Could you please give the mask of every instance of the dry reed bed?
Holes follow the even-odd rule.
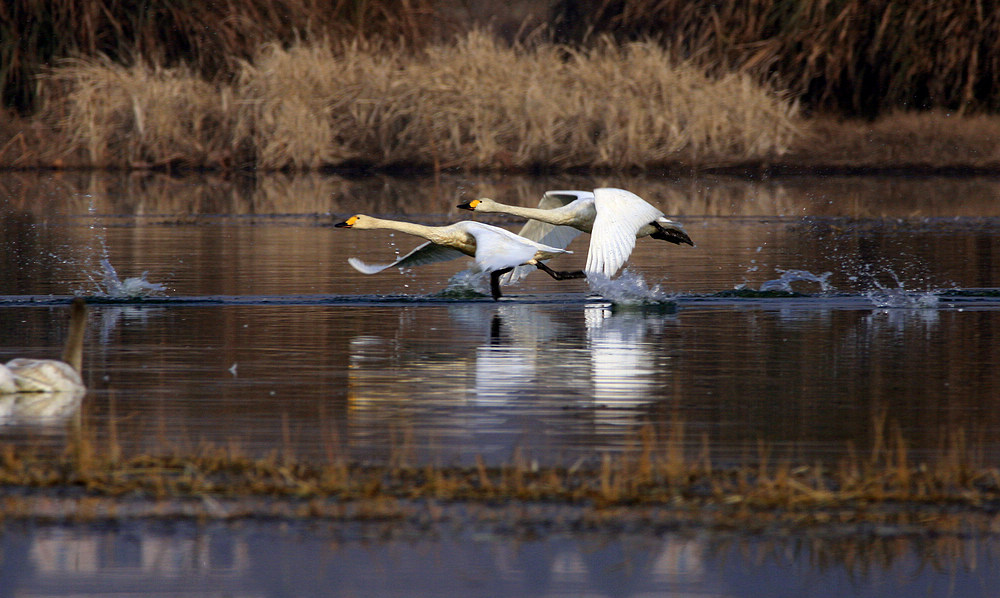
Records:
[[[631,447],[619,454],[600,457],[596,465],[540,466],[519,454],[501,466],[448,467],[410,464],[407,447],[400,447],[383,466],[349,463],[332,452],[325,463],[305,462],[282,450],[267,458],[249,458],[236,447],[206,447],[181,454],[124,456],[114,437],[100,444],[81,432],[62,457],[41,457],[6,446],[0,452],[0,485],[22,489],[0,504],[0,515],[10,517],[37,515],[39,506],[26,503],[24,491],[57,490],[57,494],[42,493],[43,504],[71,489],[83,490],[72,503],[59,507],[79,518],[87,504],[128,497],[155,501],[143,514],[184,514],[169,507],[170,501],[204,500],[203,508],[193,514],[202,517],[230,517],[268,514],[299,517],[406,518],[409,500],[454,501],[491,504],[539,501],[586,508],[595,521],[605,513],[624,517],[621,507],[667,508],[685,521],[718,526],[772,522],[799,524],[853,524],[876,520],[953,526],[955,517],[940,519],[942,506],[950,513],[991,513],[1000,500],[1000,470],[979,466],[960,431],[949,435],[940,457],[930,464],[913,461],[898,429],[887,429],[884,418],[874,422],[876,440],[868,455],[853,455],[834,466],[800,465],[770,461],[765,444],[746,466],[723,468],[711,464],[706,445],[693,457],[681,423],[673,424],[665,437],[658,438],[650,427],[640,429]],[[127,506],[103,502],[103,516],[127,512]],[[217,500],[227,501],[225,509],[214,509]]]
[[[479,31],[449,44],[433,45],[420,52],[384,44],[264,46],[251,61],[244,63],[232,84],[213,84],[182,67],[167,69],[141,64],[127,68],[105,60],[88,59],[62,63],[43,78],[43,117],[67,137],[63,160],[98,167],[174,166],[276,169],[311,169],[349,164],[502,170],[595,168],[602,169],[646,168],[677,163],[695,165],[766,159],[783,154],[798,135],[797,105],[741,74],[708,77],[699,67],[671,60],[667,52],[652,43],[615,44],[607,40],[586,51],[542,43],[510,47]]]
[[[186,65],[212,81],[231,77],[241,60],[250,59],[262,41],[288,43],[334,35],[346,37],[381,35],[418,42],[442,26],[443,15],[436,15],[428,0],[381,0],[366,2],[341,0],[143,0],[134,3],[110,0],[8,0],[0,4],[0,98],[5,106],[31,113],[35,103],[34,77],[48,64],[69,57],[108,57],[117,63],[130,64],[138,55],[163,66]]]

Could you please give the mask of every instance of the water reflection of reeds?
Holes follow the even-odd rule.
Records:
[[[475,533],[465,535],[454,531],[454,522],[439,523],[430,517],[411,528],[404,522],[370,521],[359,527],[313,521],[305,527],[271,519],[245,520],[234,525],[199,525],[195,534],[186,526],[118,522],[112,526],[18,525],[4,530],[7,543],[23,551],[5,550],[0,561],[8,586],[30,593],[43,593],[57,576],[61,589],[113,594],[123,586],[196,593],[207,584],[220,591],[238,594],[266,579],[271,594],[304,595],[320,591],[353,594],[375,591],[391,596],[404,586],[408,595],[471,596],[633,595],[750,596],[774,592],[832,595],[859,593],[874,596],[923,595],[980,596],[997,582],[994,538],[961,538],[958,534],[850,535],[798,534],[788,537],[678,531],[575,529],[566,534],[569,519],[538,520],[513,529],[498,529],[511,522],[490,526],[487,511],[481,510]],[[445,506],[437,517],[453,513]],[[456,590],[456,577],[464,582]]]
[[[671,215],[723,217],[844,218],[890,226],[896,219],[911,224],[928,218],[927,227],[948,226],[948,219],[966,218],[994,219],[1000,217],[996,199],[999,183],[987,177],[937,177],[915,178],[873,177],[795,177],[758,180],[719,176],[680,178],[639,175],[557,175],[551,176],[442,174],[435,176],[394,177],[383,175],[352,177],[316,173],[264,174],[252,178],[207,174],[192,174],[180,177],[163,174],[116,174],[73,171],[41,174],[13,171],[0,176],[0,194],[8,211],[29,211],[41,216],[94,214],[103,216],[188,217],[199,215],[352,214],[361,211],[378,215],[417,215],[433,218],[465,218],[454,205],[482,195],[510,203],[533,206],[548,189],[590,189],[606,186],[629,188]]]

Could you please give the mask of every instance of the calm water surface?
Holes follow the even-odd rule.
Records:
[[[420,537],[401,536],[378,526],[293,525],[282,527],[256,522],[205,525],[137,522],[124,524],[113,529],[10,525],[0,540],[4,589],[11,595],[54,596],[99,596],[149,593],[152,589],[169,596],[461,596],[465,597],[640,596],[788,597],[991,596],[1000,581],[996,544],[971,539],[778,537],[774,538],[701,533],[609,536],[582,533],[519,539],[474,532],[423,533]]]
[[[793,179],[759,182],[731,180],[446,178],[419,180],[270,177],[251,182],[188,178],[0,175],[0,358],[58,355],[67,324],[65,298],[74,293],[92,296],[85,362],[88,392],[77,415],[99,439],[114,439],[127,453],[193,449],[206,443],[238,447],[249,454],[290,453],[300,458],[461,463],[480,457],[500,463],[519,455],[545,462],[570,463],[633,446],[639,427],[650,426],[662,437],[682,429],[687,448],[720,464],[752,463],[766,445],[770,455],[799,462],[833,461],[872,446],[878,429],[899,430],[915,458],[932,460],[961,437],[977,463],[1000,464],[1000,183],[991,179]],[[851,563],[816,567],[825,560],[790,545],[729,544],[718,538],[645,537],[635,557],[590,557],[603,551],[576,540],[486,541],[463,537],[383,543],[375,554],[354,540],[315,559],[368,564],[400,575],[441,553],[449,560],[472,545],[490,562],[464,581],[441,569],[454,593],[508,579],[514,596],[530,583],[567,592],[590,586],[597,595],[625,595],[656,590],[741,596],[742,581],[782,574],[811,596],[831,585],[859,595],[884,595],[885,576],[922,588],[938,579],[956,579],[954,596],[997,576],[982,552],[996,552],[993,540],[961,550],[981,566],[969,568],[961,558],[940,574],[920,565],[920,547],[905,548],[885,564],[861,557],[872,568],[859,578]],[[622,280],[599,288],[534,274],[498,302],[467,292],[449,294],[449,279],[469,265],[467,259],[366,277],[346,265],[348,256],[385,263],[421,242],[405,235],[331,228],[356,211],[438,225],[470,216],[453,206],[480,195],[531,206],[546,188],[630,187],[684,223],[697,248],[641,239]],[[128,575],[145,566],[146,541],[189,555],[186,546],[224,544],[225,563],[251,562],[261,535],[225,529],[216,537],[203,531],[127,531],[27,529],[4,537],[33,546],[56,534],[62,550],[122,554]],[[57,451],[65,440],[66,423],[11,420],[0,431],[4,441]],[[583,235],[558,262],[560,270],[582,267],[588,249]],[[138,303],[108,300],[124,283],[134,289],[164,288]],[[345,580],[340,593],[356,593],[357,571],[332,565],[321,574]],[[315,540],[305,531],[265,538],[302,548]],[[634,571],[634,590],[615,592],[598,587]],[[731,292],[763,289],[798,290],[795,298]],[[95,575],[116,567],[115,558],[93,557]],[[517,564],[535,551],[550,557],[536,568]],[[231,568],[208,566],[205,575],[227,578]],[[476,217],[517,230],[516,220]],[[256,575],[250,565],[237,585]]]

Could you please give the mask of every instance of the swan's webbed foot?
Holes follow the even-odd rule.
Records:
[[[503,275],[513,270],[513,267],[508,267],[497,270],[495,270],[490,273],[491,283],[491,292],[493,300],[498,300],[502,295],[500,289],[499,279]]]
[[[657,222],[655,221],[650,223],[657,231],[650,235],[652,238],[667,241],[674,244],[686,244],[694,246],[693,242],[690,238],[684,231],[676,229],[667,229]]]
[[[556,280],[563,280],[585,278],[587,274],[583,271],[556,271],[550,268],[542,262],[536,262],[536,267],[549,275]]]

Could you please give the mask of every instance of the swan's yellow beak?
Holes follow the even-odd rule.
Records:
[[[347,220],[343,222],[335,224],[335,227],[345,227],[349,228],[354,226],[358,219],[358,216],[352,216]]]
[[[473,210],[482,202],[478,198],[469,202],[464,203],[457,206],[458,208],[468,210]]]

